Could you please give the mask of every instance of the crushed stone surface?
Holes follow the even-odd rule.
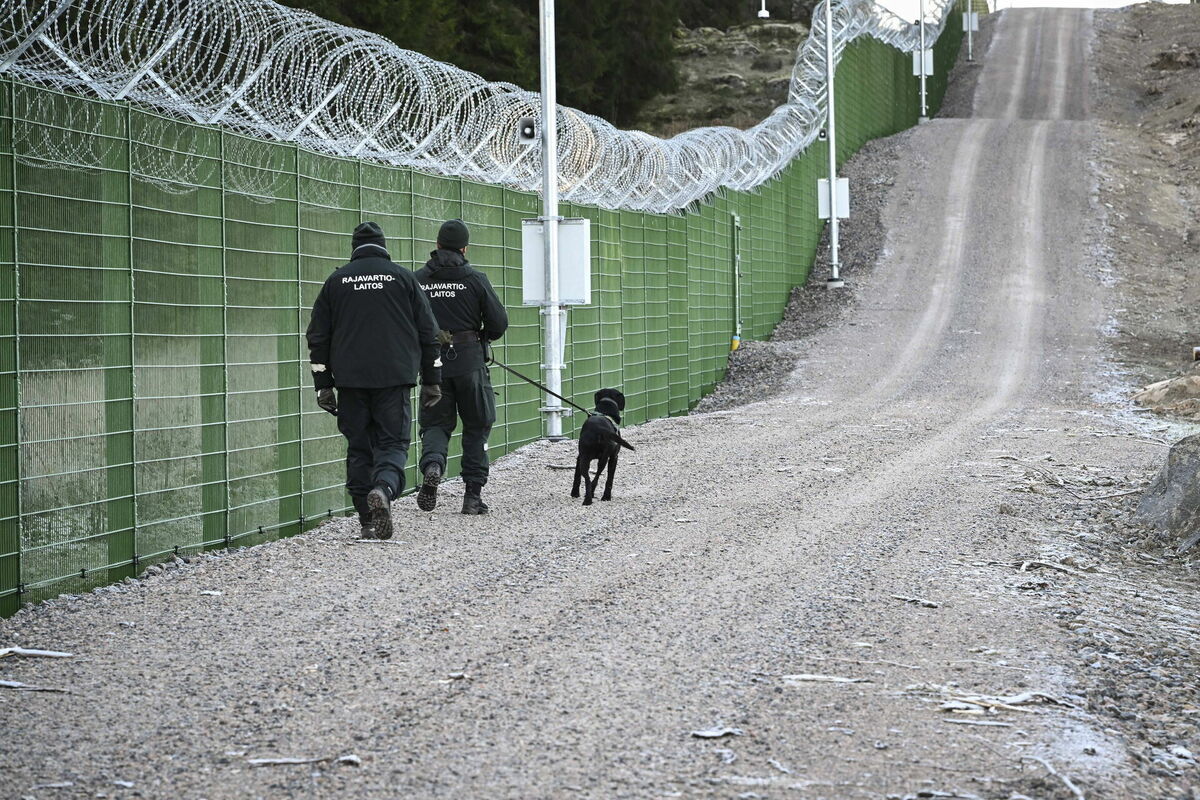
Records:
[[[584,508],[568,497],[574,443],[535,443],[497,462],[487,492],[491,516],[456,515],[462,485],[447,483],[438,513],[421,515],[410,497],[395,504],[396,538],[388,543],[358,543],[355,521],[340,518],[294,539],[157,566],[141,579],[31,607],[0,623],[0,645],[70,651],[72,658],[0,658],[0,679],[69,693],[0,689],[0,796],[216,798],[574,797],[1075,798],[1068,781],[1088,798],[1193,798],[1200,694],[1194,680],[1200,623],[1193,565],[1129,519],[1138,491],[1164,457],[1169,434],[1106,395],[1120,375],[1100,368],[1115,352],[1104,327],[1123,298],[1107,276],[1134,268],[1096,246],[1109,236],[1097,196],[1105,139],[1091,76],[1096,25],[1091,11],[1011,10],[992,18],[969,116],[937,119],[893,140],[898,155],[879,217],[884,242],[825,325],[794,332],[795,360],[781,393],[763,402],[628,427],[613,501]]]

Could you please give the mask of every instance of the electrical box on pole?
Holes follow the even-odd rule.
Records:
[[[923,51],[916,51],[912,52],[913,64],[913,76],[922,77],[930,76],[934,74],[934,70],[933,49],[927,49]],[[922,52],[924,55],[924,68],[922,71]]]
[[[848,219],[850,215],[849,187],[848,178],[837,178],[836,185],[836,193],[835,206],[838,219]],[[820,219],[830,220],[830,200],[829,181],[823,178],[818,180],[818,215]]]
[[[590,220],[583,218],[567,218],[559,221],[557,243],[558,296],[556,304],[566,306],[585,306],[591,304]],[[547,304],[545,267],[544,224],[540,219],[524,219],[522,223],[522,251],[523,305],[543,306]]]

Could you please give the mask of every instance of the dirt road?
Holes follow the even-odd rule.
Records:
[[[784,396],[737,410],[653,422],[626,432],[639,450],[623,459],[613,502],[582,509],[567,493],[572,444],[536,444],[500,462],[487,491],[495,512],[485,519],[419,515],[411,499],[398,503],[396,544],[353,543],[354,524],[343,519],[307,536],[184,565],[136,585],[54,603],[0,624],[0,642],[69,650],[75,659],[6,661],[0,678],[73,689],[73,694],[0,694],[5,733],[0,778],[4,796],[291,797],[1073,797],[1184,797],[1195,767],[1154,766],[1135,752],[1130,735],[1094,707],[1088,659],[1106,657],[1078,640],[1081,617],[1094,628],[1152,623],[1159,590],[1091,571],[1075,548],[1091,514],[1116,469],[1142,470],[1162,457],[1161,447],[1124,427],[1093,399],[1108,295],[1098,275],[1089,93],[1090,11],[1005,11],[991,35],[970,118],[936,119],[902,136],[897,188],[884,211],[887,244],[846,320],[813,336]],[[940,706],[957,695],[1019,696],[995,713],[955,713]],[[250,766],[248,758],[348,756],[362,763]],[[1190,600],[1174,596],[1176,620],[1200,620]],[[1160,748],[1190,745],[1168,719]],[[712,727],[737,729],[715,740],[693,734]],[[795,677],[816,674],[860,681],[835,683]],[[453,512],[458,498],[452,484],[442,502]]]

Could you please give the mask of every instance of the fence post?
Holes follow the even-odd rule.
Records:
[[[300,453],[301,446],[302,414],[301,393],[304,387],[297,379],[302,365],[299,356],[299,331],[291,335],[276,330],[277,376],[279,401],[277,432],[278,458],[278,536],[282,537],[303,530],[303,478]],[[301,149],[297,143],[293,148],[296,259],[295,263],[296,319],[298,325],[302,317],[300,294],[302,283],[301,181],[300,170]],[[289,385],[294,379],[298,382],[294,388]]]
[[[135,420],[134,332],[135,326],[133,242],[132,107],[127,101],[123,106],[125,144],[126,274],[122,275],[113,264],[107,264],[103,279],[105,304],[103,313],[106,320],[103,332],[105,402],[105,447],[107,492],[108,580],[114,582],[139,573],[136,535]],[[122,307],[121,300],[127,300],[127,307]]]
[[[0,284],[0,304],[4,309],[0,317],[0,438],[0,618],[14,614],[21,604],[21,486],[20,441],[21,437],[19,327],[19,269],[17,182],[15,150],[15,88],[12,79],[6,79],[7,129],[5,136],[7,147],[3,156],[8,161],[6,174],[9,199],[6,224],[0,228],[8,232],[7,250],[11,253],[12,268]]]
[[[202,427],[201,433],[202,493],[203,521],[201,527],[201,549],[223,546],[229,533],[229,471],[228,406],[229,390],[228,367],[228,289],[226,255],[226,197],[225,132],[218,129],[220,241],[220,295],[222,307],[220,337],[205,336],[202,345],[201,389]]]

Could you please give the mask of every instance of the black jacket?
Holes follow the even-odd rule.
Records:
[[[419,370],[422,384],[440,383],[438,329],[428,301],[413,273],[394,264],[383,247],[368,243],[356,249],[349,263],[332,273],[323,286],[314,304],[307,335],[314,382],[317,389],[333,386],[361,388],[378,388],[416,384]]]
[[[461,253],[446,248],[432,251],[430,260],[414,274],[424,289],[440,329],[454,333],[478,330],[485,341],[494,341],[504,334],[508,326],[508,316],[486,275],[469,264]],[[446,376],[460,375],[483,366],[483,352],[481,346],[456,344],[452,350],[448,347],[442,356]]]

